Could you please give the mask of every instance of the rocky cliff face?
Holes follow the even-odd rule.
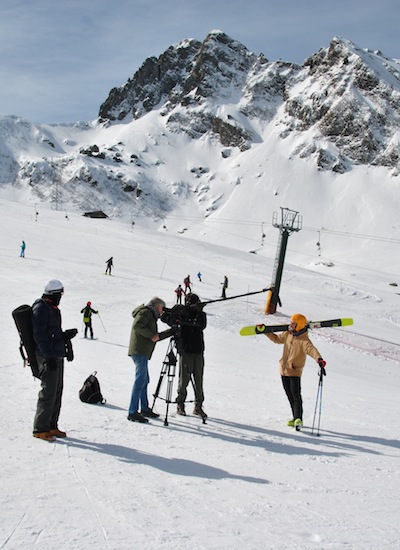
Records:
[[[323,49],[305,61],[304,67],[294,78],[284,106],[285,115],[279,122],[284,126],[283,137],[289,131],[306,132],[313,128],[315,137],[315,147],[321,158],[321,167],[341,171],[352,163],[390,166],[398,173],[399,152],[396,135],[400,120],[400,65],[386,58],[380,53],[361,50],[351,42],[335,38],[327,49]],[[323,138],[335,146],[333,153],[324,156],[321,146]]]
[[[304,158],[314,156],[320,169],[343,172],[351,168],[352,163],[389,166],[397,176],[399,172],[399,142],[397,130],[400,120],[400,63],[385,57],[380,53],[362,50],[349,41],[334,37],[328,48],[322,49],[305,61],[303,66],[279,62],[270,63],[263,55],[256,56],[241,44],[221,32],[213,32],[201,43],[194,40],[186,40],[170,48],[158,58],[148,58],[130,81],[120,88],[114,88],[100,109],[99,116],[112,121],[125,119],[128,115],[138,118],[153,109],[159,109],[161,115],[168,117],[168,126],[175,132],[183,131],[195,140],[208,132],[217,136],[221,144],[245,150],[260,139],[253,122],[272,123],[279,127],[282,140],[293,134],[299,137],[296,147],[288,152]],[[221,116],[221,105],[236,104],[243,115],[241,122],[229,117],[229,108]]]
[[[222,102],[231,100],[232,95],[240,96],[246,85],[246,79],[255,64],[261,65],[266,62],[262,55],[259,59],[242,45],[221,32],[213,32],[208,35],[203,43],[193,40],[186,40],[174,47],[170,48],[158,58],[148,58],[130,81],[122,87],[113,89],[107,99],[100,108],[99,115],[102,119],[121,120],[130,115],[137,118],[157,107],[163,116],[168,116],[168,126],[174,131],[184,131],[193,138],[197,138],[211,130],[215,134],[219,135],[222,144],[235,146],[245,150],[251,141],[251,136],[246,130],[219,117],[216,113],[216,106]]]
[[[176,46],[172,46],[158,58],[148,58],[134,76],[122,88],[114,88],[107,99],[100,108],[99,116],[105,119],[121,120],[131,113],[135,119],[161,104],[169,111],[179,104],[186,107],[198,105],[205,101],[229,99],[233,87],[240,94],[245,84],[246,77],[257,58],[242,45],[220,32],[215,32],[208,35],[203,43],[193,40],[185,40]]]
[[[101,107],[98,120],[72,125],[38,125],[17,117],[0,117],[0,186],[12,185],[19,192],[28,191],[34,200],[71,202],[83,210],[106,209],[110,213],[161,218],[185,205],[200,215],[207,216],[226,205],[240,185],[247,186],[248,213],[252,211],[251,201],[267,202],[278,193],[279,181],[290,199],[289,182],[305,173],[330,176],[330,182],[360,165],[376,175],[375,167],[382,167],[391,177],[400,175],[400,63],[379,53],[361,49],[348,40],[334,38],[329,46],[314,54],[300,66],[282,61],[269,62],[262,54],[256,55],[221,31],[213,31],[201,42],[191,39],[170,47],[161,56],[148,58],[136,73],[121,88],[113,88]],[[301,184],[308,185],[306,175]]]
[[[185,40],[177,46],[170,46],[159,58],[151,57],[147,59],[133,77],[122,87],[112,89],[107,99],[100,107],[99,116],[105,119],[116,120],[122,120],[130,113],[134,118],[138,118],[167,100],[169,96],[173,96],[179,89],[183,80],[190,71],[196,53],[201,46],[200,42],[193,40]]]

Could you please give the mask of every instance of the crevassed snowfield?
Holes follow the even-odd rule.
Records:
[[[4,201],[0,204],[1,242],[0,300],[2,344],[0,371],[2,392],[0,421],[1,437],[0,549],[21,550],[34,548],[80,550],[92,548],[115,550],[131,548],[211,550],[308,549],[392,549],[400,547],[399,508],[399,470],[400,294],[378,261],[374,270],[356,269],[357,261],[328,268],[316,258],[300,268],[291,263],[291,250],[287,255],[281,291],[282,307],[275,316],[263,316],[264,293],[207,306],[205,393],[208,424],[193,416],[175,417],[175,405],[170,405],[168,426],[164,426],[166,386],[164,381],[154,407],[162,417],[143,426],[128,422],[126,418],[133,378],[133,364],[127,353],[132,309],[157,294],[173,306],[175,286],[189,273],[202,300],[219,298],[224,274],[231,280],[228,296],[254,291],[270,285],[275,248],[255,254],[191,240],[172,232],[144,230],[119,221],[88,219],[73,213],[57,212],[40,206],[37,222],[32,206]],[[64,328],[77,327],[80,332],[74,341],[75,361],[66,365],[64,397],[60,423],[69,438],[52,443],[32,439],[32,424],[39,384],[22,365],[18,350],[19,340],[11,315],[11,310],[40,296],[46,279],[61,278],[66,288],[61,304]],[[279,379],[278,363],[282,349],[262,336],[244,338],[239,335],[240,326],[259,322],[282,323],[297,311],[314,320],[353,316],[352,328],[312,330],[311,338],[328,364],[323,386],[320,438],[311,434],[318,383],[318,365],[309,357],[302,380],[306,428],[300,434],[285,426],[290,410]],[[85,378],[96,369],[107,405],[81,404],[77,394]],[[102,318],[94,317],[95,341],[83,340],[80,310],[90,299]],[[150,395],[155,392],[168,342],[159,343],[150,364]],[[115,263],[113,277],[104,276],[105,260],[112,255]],[[21,239],[27,242],[26,259],[18,258]],[[397,251],[384,243],[388,258]],[[203,283],[197,282],[196,273],[202,271]]]

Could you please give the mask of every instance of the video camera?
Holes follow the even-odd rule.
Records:
[[[170,308],[165,308],[161,317],[161,321],[167,324],[172,328],[177,328],[185,324],[190,324],[190,321],[196,313],[193,307],[178,304]]]

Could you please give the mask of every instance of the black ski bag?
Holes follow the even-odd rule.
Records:
[[[33,337],[32,316],[32,307],[29,305],[21,305],[12,311],[12,316],[15,322],[20,338],[20,345],[19,349],[24,362],[24,366],[29,365],[31,369],[33,376],[40,379],[38,365],[35,353],[36,347],[36,343]]]
[[[82,402],[93,404],[100,403],[105,405],[106,401],[102,396],[99,382],[96,376],[97,372],[98,371],[94,371],[85,381],[82,387],[79,391],[79,397]]]

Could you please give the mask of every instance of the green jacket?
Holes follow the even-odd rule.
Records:
[[[139,354],[143,355],[150,359],[156,343],[152,341],[152,337],[157,334],[157,321],[156,317],[149,307],[148,307],[143,304],[134,309],[132,315],[134,319],[131,331],[128,355]]]

